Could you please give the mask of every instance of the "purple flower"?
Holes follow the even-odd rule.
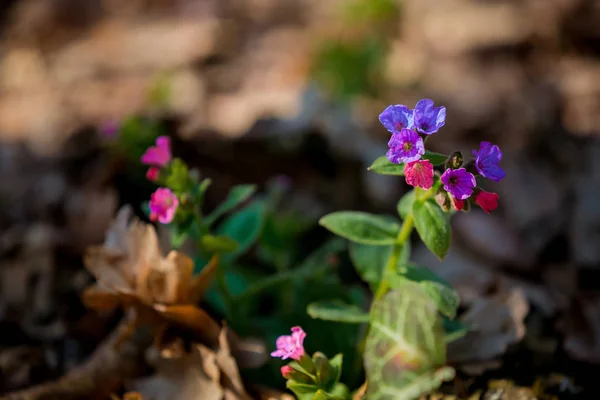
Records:
[[[476,185],[476,181],[474,175],[469,172],[467,172],[465,168],[453,169],[448,168],[443,174],[440,179],[444,185],[444,189],[454,197],[459,200],[464,200],[471,196]]]
[[[379,116],[379,120],[386,129],[393,134],[400,132],[403,128],[412,129],[414,125],[413,109],[412,111],[407,107],[403,105],[389,105]]]
[[[291,328],[292,334],[280,336],[276,341],[277,350],[271,353],[271,357],[279,357],[283,360],[290,358],[298,360],[305,354],[303,344],[306,334],[301,327],[297,326]]]
[[[395,164],[406,163],[418,160],[425,152],[423,140],[418,133],[412,130],[404,128],[398,133],[394,133],[388,142],[389,150],[386,154],[387,159]]]
[[[506,176],[506,174],[503,169],[499,166],[499,163],[502,158],[502,153],[497,145],[493,145],[489,142],[485,141],[480,143],[480,151],[473,150],[472,152],[475,157],[475,166],[478,172],[484,177],[494,181],[498,182]]]
[[[428,135],[435,133],[445,124],[446,112],[446,108],[442,106],[438,107],[434,107],[434,102],[429,99],[421,99],[416,105],[414,111],[414,120],[415,126],[419,132]]]

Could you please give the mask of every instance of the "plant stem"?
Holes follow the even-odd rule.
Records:
[[[374,302],[381,299],[386,293],[389,288],[389,276],[393,275],[397,268],[398,259],[406,242],[409,238],[414,226],[414,221],[412,213],[409,214],[404,221],[393,245],[392,253],[388,261],[382,274],[382,278],[374,298]]]

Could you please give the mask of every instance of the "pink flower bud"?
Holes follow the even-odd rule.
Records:
[[[150,167],[147,171],[146,176],[149,181],[155,182],[158,180],[160,173],[160,172],[159,168],[155,167]]]
[[[489,214],[491,211],[495,210],[498,206],[499,195],[497,193],[493,193],[482,190],[476,194],[475,199],[476,204],[485,212]]]
[[[281,367],[281,373],[284,378],[289,379],[291,379],[290,378],[289,374],[293,372],[294,371],[291,367],[286,365]]]

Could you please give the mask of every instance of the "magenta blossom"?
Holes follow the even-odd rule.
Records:
[[[158,188],[152,195],[149,204],[150,212],[150,221],[157,221],[163,224],[167,224],[171,222],[175,215],[179,202],[175,194],[169,188]]]
[[[433,166],[429,160],[418,160],[406,164],[404,170],[405,177],[408,184],[415,187],[419,187],[426,190],[430,189],[433,186],[434,178]]]
[[[156,146],[150,147],[145,151],[141,158],[142,163],[146,165],[161,167],[165,167],[171,160],[172,156],[171,153],[170,142],[170,138],[166,136],[161,136],[156,139]]]
[[[276,341],[277,350],[271,353],[271,357],[279,357],[283,360],[290,358],[298,361],[305,353],[303,343],[306,334],[301,327],[297,326],[291,328],[292,334],[280,336]]]
[[[454,197],[459,200],[464,200],[471,196],[476,185],[476,181],[474,175],[469,172],[464,168],[453,169],[449,168],[443,173],[440,179],[444,185],[444,189]]]
[[[403,163],[407,163],[418,160],[425,152],[423,139],[422,139],[417,132],[409,129],[401,129],[400,133],[394,133],[388,142],[389,150],[386,154],[386,156],[390,162],[397,164]]]

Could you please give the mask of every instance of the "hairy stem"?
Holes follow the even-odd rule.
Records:
[[[397,268],[398,260],[407,240],[408,240],[414,227],[414,221],[412,213],[410,213],[403,222],[400,230],[393,245],[392,253],[390,256],[382,274],[382,278],[374,297],[374,302],[381,299],[385,294],[389,288],[389,277],[394,274]]]

